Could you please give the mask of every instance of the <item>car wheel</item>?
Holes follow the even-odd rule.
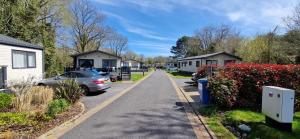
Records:
[[[39,83],[38,86],[47,86],[45,84],[41,83]]]
[[[82,85],[81,87],[83,90],[83,95],[88,95],[89,91],[89,88],[86,86]]]

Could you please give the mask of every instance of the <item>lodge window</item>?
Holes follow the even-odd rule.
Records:
[[[189,61],[189,66],[193,65],[192,64],[192,61]]]
[[[17,50],[12,50],[12,65],[13,69],[30,68],[36,68],[36,53],[34,52],[23,51]]]
[[[200,63],[200,61],[196,61],[196,67],[199,67]]]
[[[206,65],[217,65],[218,63],[218,61],[216,60],[206,60]]]

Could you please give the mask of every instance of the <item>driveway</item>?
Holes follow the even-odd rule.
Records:
[[[153,138],[162,139],[166,138],[175,139],[179,138],[186,139],[191,139],[196,138],[196,136],[184,110],[180,109],[175,105],[180,101],[173,86],[164,71],[158,71],[155,72],[148,78],[118,99],[83,122],[62,136],[63,139],[75,139],[84,138],[88,139],[111,138],[128,138],[132,139],[139,138]]]

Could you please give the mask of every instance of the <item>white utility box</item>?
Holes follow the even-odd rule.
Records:
[[[267,116],[280,123],[292,123],[293,119],[294,111],[294,101],[295,91],[290,89],[283,88],[274,86],[264,86],[263,88],[262,101],[262,113],[263,113]]]

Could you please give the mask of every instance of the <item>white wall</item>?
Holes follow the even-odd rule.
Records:
[[[78,68],[79,64],[79,59],[94,59],[94,68],[102,68],[102,60],[105,59],[117,59],[117,67],[118,69],[121,65],[121,58],[118,58],[114,56],[108,55],[104,53],[99,52],[96,52],[92,53],[79,56],[77,56],[77,63],[76,61],[77,65],[76,65]]]
[[[236,63],[238,63],[242,62],[234,57],[227,55],[223,54],[219,54],[219,55],[212,56],[207,58],[208,59],[200,59],[185,60],[181,60],[177,61],[180,62],[180,66],[179,70],[181,71],[192,72],[196,72],[199,67],[196,67],[196,61],[200,61],[200,66],[206,65],[206,60],[217,60],[218,62],[218,66],[223,67],[224,65],[224,61],[227,60],[236,60]],[[182,66],[182,62],[187,62],[186,67],[184,66]],[[192,65],[190,67],[189,62],[190,61],[192,61]],[[201,60],[202,60],[202,65],[201,65]]]
[[[42,50],[27,48],[13,46],[0,44],[0,65],[3,66],[7,66],[7,81],[8,85],[12,83],[13,82],[18,82],[26,80],[30,78],[34,78],[34,81],[38,81],[38,80],[42,79],[43,75],[43,52]],[[12,66],[12,50],[20,50],[24,51],[35,52],[36,54],[36,68],[31,68],[17,69],[13,69]]]

